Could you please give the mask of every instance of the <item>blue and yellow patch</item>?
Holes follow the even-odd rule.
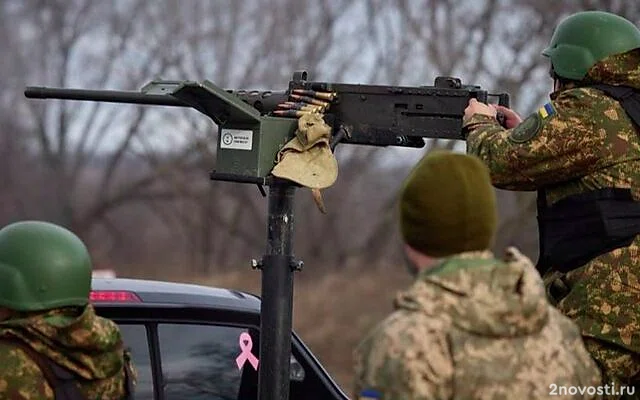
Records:
[[[544,104],[543,106],[539,108],[538,113],[541,117],[543,120],[552,116],[556,114],[556,111],[551,102]]]
[[[558,113],[551,102],[545,104],[514,128],[508,138],[513,142],[517,144],[522,144],[527,142],[535,137],[543,127],[547,120]]]
[[[361,391],[359,395],[358,400],[377,400],[382,399],[381,393],[377,391],[372,389],[365,389]]]

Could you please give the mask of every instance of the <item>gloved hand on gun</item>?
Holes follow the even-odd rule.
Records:
[[[337,162],[330,146],[331,134],[331,127],[324,121],[323,116],[337,95],[335,93],[298,89],[294,89],[289,96],[289,100],[279,104],[277,110],[273,111],[273,116],[298,118],[298,127],[295,133],[295,137],[284,146],[277,155],[276,165],[272,171],[273,176],[288,179],[311,189],[314,201],[321,212],[326,214],[326,210],[320,190],[332,185],[337,178]]]
[[[464,116],[465,120],[470,119],[475,114],[481,114],[496,118],[504,128],[509,129],[514,128],[522,122],[522,118],[514,111],[509,108],[500,105],[492,104],[485,104],[480,102],[475,99],[470,99],[468,106],[464,111]]]

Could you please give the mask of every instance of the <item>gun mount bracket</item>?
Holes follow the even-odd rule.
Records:
[[[291,259],[289,261],[289,265],[292,271],[299,271],[303,270],[304,262],[300,260],[296,260],[292,257],[288,257]],[[263,260],[252,259],[251,261],[251,265],[252,269],[256,269],[261,270],[263,269],[265,264]]]
[[[215,171],[210,172],[210,180],[217,181],[256,184],[263,198],[267,196],[264,186],[268,186],[270,182],[270,177],[256,177],[233,174],[225,173],[220,173]]]
[[[222,173],[215,171],[210,172],[210,180],[221,181],[233,182],[240,183],[246,183],[262,185],[269,185],[269,177],[257,177],[226,173]]]
[[[333,136],[330,143],[330,148],[332,152],[334,151],[337,145],[341,142],[343,138],[350,138],[352,137],[351,133],[353,128],[349,126],[341,125],[340,126],[336,132]]]

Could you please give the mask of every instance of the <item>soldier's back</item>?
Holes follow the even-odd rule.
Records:
[[[539,275],[529,260],[514,252],[507,263],[495,259],[488,251],[448,259],[434,271],[421,275],[414,285],[396,298],[396,311],[365,339],[357,351],[357,367],[356,390],[378,390],[384,399],[446,400],[501,399],[598,399],[597,386],[601,384],[600,372],[584,347],[578,327],[549,304]]]
[[[598,391],[602,391],[600,377],[596,367],[583,345],[578,328],[556,310],[549,306],[547,324],[539,333],[517,337],[498,337],[484,336],[452,327],[446,335],[451,347],[451,357],[455,369],[450,383],[454,389],[452,399],[458,400],[467,399],[599,399]]]
[[[136,380],[136,371],[124,346],[118,326],[113,322],[96,315],[92,306],[88,305],[82,308],[72,308],[56,309],[23,318],[13,319],[0,323],[0,399],[20,400],[24,399],[55,400],[54,389],[55,380],[71,380],[84,398],[94,400],[117,400],[126,399]]]
[[[13,343],[0,340],[0,398],[4,399],[19,400],[35,399],[42,400],[57,400],[54,394],[53,384],[46,379],[44,372],[36,360],[21,347]],[[104,399],[117,400],[127,398],[125,373],[124,369],[112,376],[106,376],[101,379],[76,379],[75,383],[84,399]],[[45,360],[45,356],[40,355]]]

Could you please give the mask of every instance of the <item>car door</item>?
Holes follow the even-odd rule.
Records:
[[[251,360],[241,363],[235,361],[243,352],[239,345],[239,337],[248,331],[248,327],[226,326],[221,324],[190,322],[121,321],[115,320],[120,327],[125,345],[131,352],[138,376],[136,388],[136,400],[153,400],[161,398],[167,400],[235,400],[240,398],[241,385],[245,393],[256,392],[257,382],[257,374],[243,374],[243,370],[253,367]],[[257,350],[244,347],[244,353],[250,352],[257,361]],[[244,361],[241,357],[238,361]]]
[[[112,319],[120,326],[125,344],[130,350],[138,373],[138,381],[136,389],[136,400],[161,400],[206,399],[218,400],[257,399],[258,373],[252,362],[259,358],[259,329],[254,318],[233,316],[211,310],[153,310],[134,312],[115,309],[102,314]],[[290,400],[346,399],[306,348],[294,336],[292,346]],[[241,344],[241,338],[247,339],[247,334],[250,339]]]

